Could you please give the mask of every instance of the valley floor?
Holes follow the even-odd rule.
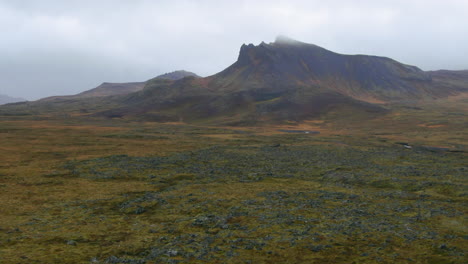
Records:
[[[0,124],[0,263],[466,263],[468,233],[467,210],[468,195],[466,129],[463,113],[447,112],[444,116],[413,109],[403,110],[367,124],[360,122],[307,122],[299,126],[233,128],[207,127],[178,124],[141,123],[118,121],[94,121],[1,117]],[[319,131],[321,133],[285,133],[278,130]]]

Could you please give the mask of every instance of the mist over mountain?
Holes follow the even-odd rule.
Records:
[[[20,98],[11,97],[7,95],[1,94],[0,95],[0,105],[11,103],[26,101],[26,99]]]

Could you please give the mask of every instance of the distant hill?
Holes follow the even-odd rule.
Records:
[[[145,85],[145,82],[141,82],[119,83],[109,83],[105,82],[95,88],[75,95],[78,97],[96,97],[116,95],[122,94],[126,94],[142,90]]]
[[[177,71],[163,74],[156,77],[156,78],[160,79],[177,80],[187,77],[194,77],[198,78],[201,77],[192,72],[181,70]]]
[[[58,96],[48,97],[40,100],[44,101],[61,100],[75,99],[97,97],[112,96],[119,95],[123,95],[135,92],[142,90],[145,86],[147,82],[139,82],[117,83],[111,83],[105,82],[98,86],[94,88],[75,95],[65,96]],[[170,73],[166,73],[158,76],[152,79],[163,79],[176,80],[181,79],[188,76],[200,77],[194,73],[182,70],[176,71]]]
[[[3,94],[0,94],[0,105],[11,103],[26,101],[28,100],[21,98],[19,98],[11,97]]]
[[[431,71],[427,73],[430,75],[433,81],[439,88],[449,90],[453,90],[454,87],[458,87],[461,90],[466,90],[468,87],[468,70],[455,71],[445,70],[440,70],[436,71]]]

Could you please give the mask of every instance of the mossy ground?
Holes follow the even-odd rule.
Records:
[[[334,122],[325,121],[304,123],[298,129],[320,130],[320,134],[281,133],[277,130],[285,127],[216,128],[174,124],[142,123],[118,120],[87,120],[76,118],[57,118],[3,117],[0,121],[0,262],[5,263],[431,263],[466,263],[468,234],[467,209],[467,183],[466,126],[464,112],[431,107],[423,110],[402,108],[382,118],[363,123],[349,121],[330,115]]]

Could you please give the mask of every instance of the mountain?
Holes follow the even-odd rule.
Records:
[[[123,95],[135,92],[142,90],[145,86],[147,82],[139,82],[117,83],[111,83],[105,82],[98,86],[94,88],[75,95],[65,96],[56,96],[40,99],[44,101],[61,100],[79,99],[95,97],[113,96],[118,95]],[[163,74],[151,79],[161,79],[178,80],[189,76],[192,77],[200,77],[192,72],[181,70]]]
[[[108,96],[115,95],[126,94],[142,90],[145,85],[145,82],[141,82],[119,83],[109,83],[105,82],[95,88],[78,94],[76,96],[81,98],[92,97]]]
[[[11,103],[22,102],[22,101],[26,101],[26,99],[20,98],[16,98],[12,97],[2,94],[0,94],[0,105]]]
[[[461,92],[466,91],[468,84],[468,70],[457,71],[441,70],[436,71],[432,71],[428,72],[434,82],[439,88],[447,90],[453,90],[455,86]]]
[[[201,77],[192,72],[187,71],[183,70],[178,70],[180,71],[175,71],[168,73],[163,74],[156,77],[158,79],[159,79],[178,80],[187,77],[194,77],[198,78]]]
[[[364,101],[384,101],[399,100],[403,98],[418,98],[430,95],[441,96],[445,93],[432,87],[431,75],[416,67],[403,64],[389,58],[363,55],[344,55],[335,53],[315,45],[280,37],[273,43],[268,44],[262,43],[257,46],[251,45],[242,45],[237,62],[216,76],[217,83],[224,83],[222,89],[231,91],[240,89],[243,83],[247,82],[257,89],[273,85],[281,89],[290,86],[297,86],[306,87],[317,92],[321,91],[334,92]],[[232,76],[237,76],[233,80]]]
[[[173,82],[149,81],[142,91],[120,98],[119,107],[98,113],[98,115],[110,117],[135,117],[160,121],[172,121],[207,122],[231,124],[251,124],[261,122],[299,121],[318,117],[331,112],[338,112],[344,115],[349,114],[366,118],[386,113],[389,108],[385,106],[394,102],[404,102],[440,98],[468,91],[465,84],[468,79],[466,75],[454,73],[454,80],[450,81],[449,73],[437,72],[425,72],[414,66],[406,65],[385,57],[361,55],[341,55],[312,44],[304,43],[283,37],[278,37],[275,42],[268,44],[263,42],[259,45],[242,45],[236,62],[221,72],[205,78],[186,78]]]
[[[104,84],[96,88],[74,96],[60,98],[59,102],[43,101],[40,109],[63,112],[67,109],[96,117],[133,119],[148,121],[182,121],[192,123],[235,125],[249,125],[263,123],[299,122],[304,120],[336,116],[344,119],[349,118],[366,120],[386,114],[397,104],[407,104],[412,106],[417,103],[464,94],[468,94],[468,71],[434,71],[426,72],[414,66],[403,64],[392,59],[384,57],[363,55],[345,55],[336,53],[315,45],[301,42],[284,37],[278,37],[275,42],[269,43],[242,45],[236,62],[217,74],[203,78],[187,72],[181,71],[165,74],[142,83]],[[30,103],[28,111],[32,110],[35,103]]]

